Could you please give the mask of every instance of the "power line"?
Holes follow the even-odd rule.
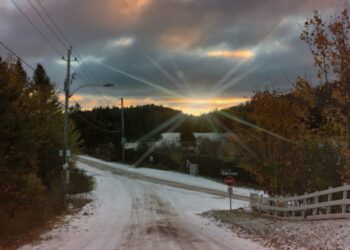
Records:
[[[73,47],[73,52],[78,59],[78,62],[81,62],[81,66],[83,72],[84,70],[90,78],[91,75],[96,81],[96,78],[91,72],[85,64],[81,58],[77,50],[68,39],[62,30],[52,17],[45,7],[40,1],[41,0],[37,0],[37,2],[44,12],[50,21],[54,26],[61,36],[66,43],[71,47]],[[31,0],[26,0],[29,1]]]
[[[11,1],[27,20],[39,33],[62,58],[63,56],[59,51],[53,44],[44,34],[33,22],[23,11],[15,2],[16,1],[12,0]],[[37,0],[38,3],[45,13],[46,15],[55,27],[67,44],[71,46],[71,44],[66,37],[60,28],[53,19],[48,12],[45,7],[41,4],[39,0]],[[31,0],[27,0],[28,2],[40,18],[55,36],[61,44],[62,45],[66,48],[66,46],[62,40],[53,29],[46,21],[35,6],[29,1]],[[78,64],[82,71],[88,76],[88,80],[92,82],[90,76],[91,74],[93,77],[96,81],[96,79],[88,68],[85,66],[81,59],[76,50],[74,50],[74,52],[78,58],[82,61],[78,61],[79,64]],[[108,102],[106,99],[100,92],[93,88],[90,88],[94,91],[103,99],[107,106],[108,106]]]
[[[73,47],[73,54],[77,57],[79,65],[79,66],[83,72],[87,75],[89,79],[98,80],[95,76],[86,65],[83,61],[77,49],[72,44],[59,26],[51,16],[47,9],[45,7],[40,1],[41,0],[37,0],[37,2],[42,9],[43,10],[50,21],[52,23],[63,39],[70,47]],[[31,0],[26,0],[29,1]]]
[[[108,102],[105,97],[104,95],[103,95],[96,89],[92,86],[86,86],[90,89],[96,92],[100,97],[106,104],[108,107]],[[81,75],[87,83],[91,83],[95,81],[91,80],[91,78],[84,75]],[[82,68],[80,64],[78,64],[78,66],[80,69],[81,71],[82,69]],[[74,67],[72,67],[73,69],[74,71]]]
[[[8,51],[19,59],[33,71],[35,71],[34,67],[32,66],[27,62],[19,56],[11,49],[1,41],[0,40],[0,45],[1,45]]]
[[[71,44],[71,43],[66,37],[60,28],[53,19],[50,15],[46,8],[43,6],[39,0],[37,0],[37,2],[44,12],[48,18],[55,27],[58,32],[59,32],[63,39],[68,45],[72,47]]]
[[[81,116],[76,112],[73,114],[79,117],[79,118],[91,126],[99,130],[104,132],[113,134],[120,133],[121,131],[120,129],[116,130],[107,130],[98,126],[95,124],[90,122]],[[73,98],[72,98],[75,103],[79,105],[81,105]]]
[[[22,80],[26,82],[29,80],[27,79],[21,75],[16,72],[13,68],[9,67],[8,69],[14,74]]]
[[[24,12],[16,3],[14,0],[11,0],[11,1],[14,5],[21,13],[26,19],[36,30],[47,43],[57,52],[57,54],[63,57],[62,53],[60,53],[60,51],[54,45],[41,31],[34,23]]]
[[[21,61],[27,65],[32,71],[35,71],[34,67],[27,62],[23,59],[21,57],[5,44],[1,41],[0,40],[0,45],[1,45],[8,51],[15,56]],[[120,129],[112,131],[113,130],[107,130],[100,127],[90,122],[81,116],[76,113],[75,113],[77,116],[88,124],[94,127],[95,128],[107,133],[118,133],[122,131]],[[28,82],[29,79],[27,79],[19,74],[10,67],[8,69],[17,76],[21,78],[22,81]],[[54,83],[52,83],[54,87],[62,91],[64,91],[61,87]],[[72,98],[75,103],[78,104],[80,104],[73,98]],[[62,104],[63,104],[60,100],[59,102]]]
[[[15,52],[4,43],[1,41],[0,40],[0,45],[1,45],[8,51],[22,62],[30,68],[28,69],[31,69],[34,73],[35,69],[35,68],[25,60],[21,57]],[[56,88],[62,91],[64,90],[60,87],[60,86],[53,82],[51,82],[55,87]],[[13,71],[15,73],[12,69],[11,71]],[[19,76],[18,73],[17,75]]]
[[[68,48],[62,40],[53,29],[47,22],[43,17],[38,10],[33,4],[30,0],[27,0],[27,1],[34,10],[39,17],[48,28],[51,32],[56,38],[65,49],[67,49]]]
[[[63,39],[69,46],[69,47],[73,47],[73,52],[78,59],[79,67],[80,67],[82,71],[88,75],[88,78],[92,77],[90,78],[97,80],[97,79],[91,72],[85,64],[81,58],[77,50],[68,39],[63,32],[61,28],[57,24],[51,16],[50,14],[42,3],[38,0],[37,1],[37,2],[44,12],[50,21],[54,26],[59,33]],[[31,0],[26,0],[29,1]],[[61,40],[60,38],[59,40]]]
[[[72,44],[64,33],[60,27],[51,16],[47,9],[45,7],[40,1],[41,0],[37,0],[37,2],[46,15],[47,17],[54,26],[63,39],[69,46],[69,47],[73,47],[73,51],[74,57],[75,55],[78,60],[78,66],[82,73],[86,75],[86,79],[90,82],[99,82],[99,80],[91,71],[86,65],[79,54],[80,54],[76,48]],[[107,106],[109,106],[109,103],[106,98],[101,92],[94,88],[90,87],[90,89],[103,99]],[[29,1],[31,0],[26,0]]]

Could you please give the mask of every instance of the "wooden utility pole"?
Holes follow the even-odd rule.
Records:
[[[63,158],[62,175],[63,182],[62,187],[63,202],[63,206],[66,206],[66,202],[67,184],[69,176],[68,161],[70,154],[69,156],[68,149],[68,117],[69,99],[70,95],[71,73],[71,58],[72,50],[71,46],[68,50],[67,55],[67,73],[66,78],[64,84],[65,102],[64,109],[64,125],[63,146],[63,150],[62,154]]]
[[[125,146],[126,140],[125,135],[124,118],[124,107],[123,98],[121,98],[121,127],[122,125],[121,132],[121,141],[122,157],[122,162],[125,162]]]

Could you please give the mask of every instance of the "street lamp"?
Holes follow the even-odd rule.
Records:
[[[94,84],[92,83],[83,85],[71,92],[70,90],[70,86],[75,78],[75,72],[72,76],[70,80],[70,68],[68,68],[68,72],[64,87],[65,96],[64,117],[64,134],[63,151],[62,153],[64,165],[63,163],[63,206],[66,206],[66,200],[67,186],[69,179],[69,168],[68,159],[70,155],[70,151],[68,149],[68,116],[69,98],[73,96],[78,90],[84,87],[91,86],[108,87],[112,87],[115,85],[111,83],[103,84]],[[68,54],[69,56],[70,58],[70,54]]]
[[[90,84],[85,84],[80,86],[71,92],[69,86],[69,85],[65,87],[65,98],[64,127],[64,148],[63,152],[64,162],[64,168],[68,168],[68,158],[70,155],[70,153],[68,149],[68,112],[69,102],[69,98],[73,96],[79,89],[90,86],[107,87],[112,87],[115,85],[112,83],[100,84],[88,83]],[[74,78],[74,73],[72,77],[71,83],[71,85]]]
[[[69,97],[72,97],[79,89],[90,86],[103,87],[112,87],[115,85],[112,83],[100,84],[96,84],[90,83],[92,84],[85,84],[80,86],[74,90],[75,91],[70,92]]]

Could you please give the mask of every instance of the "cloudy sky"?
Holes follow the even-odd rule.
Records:
[[[198,114],[218,108],[232,106],[245,101],[254,91],[268,88],[273,89],[287,90],[291,88],[291,84],[298,75],[313,79],[315,74],[311,57],[307,47],[299,38],[303,23],[307,17],[311,17],[314,9],[319,9],[326,15],[341,7],[340,1],[331,0],[160,0],[0,0],[0,40],[31,64],[42,63],[53,81],[62,87],[65,76],[66,65],[61,56],[66,55],[68,46],[72,44],[75,56],[81,60],[72,63],[73,71],[79,74],[73,83],[72,90],[86,83],[102,84],[115,83],[114,88],[91,87],[83,88],[76,92],[74,99],[87,109],[97,105],[107,105],[119,104],[118,98],[124,97],[127,105],[138,105],[153,103],[180,109],[187,113]],[[41,35],[19,11],[22,10],[34,25],[40,30]],[[9,53],[0,46],[0,55],[5,58]],[[47,13],[59,28],[64,38],[50,20]],[[47,22],[55,33],[54,35],[41,18]]]

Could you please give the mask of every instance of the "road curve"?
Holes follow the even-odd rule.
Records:
[[[80,163],[81,162],[102,170],[106,170],[111,172],[117,175],[126,176],[129,178],[143,180],[149,182],[175,187],[188,190],[201,192],[215,195],[224,197],[228,197],[228,193],[224,191],[194,186],[182,183],[177,182],[144,175],[140,173],[133,172],[129,172],[122,169],[117,169],[102,163],[93,161],[83,158],[79,158]],[[249,198],[246,196],[236,194],[232,194],[232,198],[244,201],[249,201]]]
[[[186,250],[193,249],[203,250],[230,249],[244,250],[249,249],[266,249],[253,242],[240,238],[228,229],[216,226],[216,223],[195,214],[200,211],[227,206],[227,199],[213,194],[196,192],[185,189],[174,188],[168,185],[157,184],[156,180],[148,181],[124,174],[120,175],[114,171],[106,171],[105,166],[78,160],[78,166],[86,170],[95,177],[97,185],[94,194],[94,202],[89,205],[79,214],[70,218],[64,223],[43,236],[45,240],[23,247],[22,250],[40,250],[44,249],[59,250],[81,249],[94,250],[98,249],[109,250],[149,250],[160,249],[173,250],[182,249]],[[247,203],[243,201],[236,201],[236,206],[242,206]]]

